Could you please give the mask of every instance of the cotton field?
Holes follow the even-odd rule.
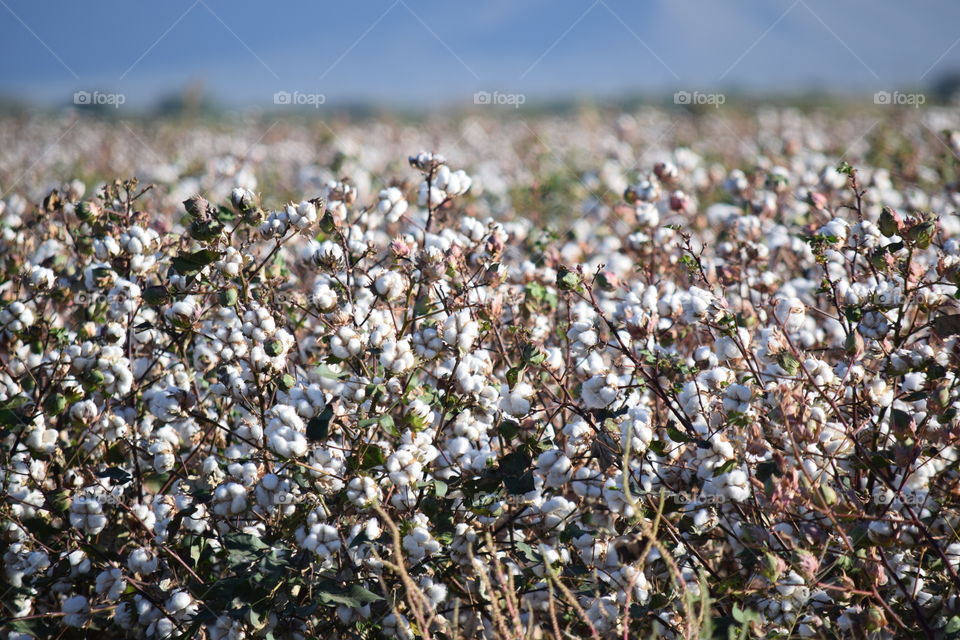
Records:
[[[955,109],[772,109],[580,111],[566,115],[453,115],[420,121],[232,117],[210,122],[113,120],[74,115],[5,117],[0,122],[0,380],[2,620],[6,638],[332,638],[887,638],[960,636],[960,303],[960,113]]]

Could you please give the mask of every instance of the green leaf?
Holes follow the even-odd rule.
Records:
[[[224,546],[228,549],[232,549],[244,551],[257,551],[271,548],[258,536],[236,532],[232,532],[224,535]]]
[[[306,434],[307,438],[313,441],[321,441],[326,440],[329,434],[329,427],[334,411],[332,405],[327,405],[321,413],[310,420],[307,425],[306,430]]]
[[[761,482],[765,481],[777,472],[778,475],[778,468],[776,463],[771,461],[765,461],[767,462],[762,462],[757,465],[755,475]]]
[[[668,437],[674,442],[679,443],[688,443],[695,441],[690,436],[682,432],[677,428],[669,425],[666,429]]]
[[[521,433],[520,425],[516,422],[511,420],[505,420],[499,426],[498,431],[503,439],[508,442],[512,440]]]
[[[529,544],[524,542],[516,542],[514,546],[529,562],[540,563],[540,558]]]
[[[132,480],[132,475],[125,470],[118,467],[112,467],[95,473],[96,476],[102,478],[108,478],[112,480],[117,484],[126,484]]]
[[[526,297],[534,301],[539,302],[543,300],[547,293],[547,289],[543,284],[536,282],[532,282],[526,285],[525,290]]]
[[[944,629],[945,633],[949,634],[956,633],[960,630],[960,616],[953,616],[948,620],[947,624]]]
[[[527,344],[523,346],[521,356],[524,363],[532,365],[538,365],[542,363],[546,360],[547,356],[546,352],[532,344]]]
[[[891,418],[894,425],[897,429],[908,429],[913,419],[911,415],[904,411],[899,409],[891,409]]]
[[[776,357],[778,365],[787,373],[787,375],[793,376],[799,371],[800,363],[798,359],[788,352],[780,352]]]
[[[181,253],[171,261],[171,265],[176,272],[184,275],[192,275],[197,273],[205,267],[219,259],[221,256],[220,252],[208,249],[204,249],[196,252],[189,253]]]
[[[557,286],[561,291],[575,291],[580,288],[581,278],[579,274],[570,270],[563,266],[558,269],[556,280]]]
[[[7,427],[13,427],[27,424],[28,422],[24,408],[29,399],[25,396],[20,395],[10,399],[0,405],[0,426]]]
[[[355,453],[348,458],[348,466],[354,470],[367,470],[384,464],[386,460],[386,455],[382,448],[376,445],[370,444],[360,446],[362,450]]]
[[[314,369],[315,373],[321,377],[333,380],[340,380],[349,378],[349,373],[343,372],[338,372],[334,370],[327,364],[321,364]]]
[[[559,536],[561,542],[566,543],[570,542],[571,540],[591,532],[582,529],[574,523],[570,522],[564,529]]]
[[[653,440],[648,446],[649,449],[659,456],[665,455],[667,445],[664,441],[660,440]]]
[[[353,608],[357,608],[365,604],[375,602],[383,599],[383,597],[374,593],[362,586],[355,584],[350,587],[349,590],[336,590],[329,588],[318,592],[318,596],[321,602],[325,604],[340,604]]]
[[[723,465],[714,470],[713,475],[715,477],[722,475],[729,472],[737,465],[737,461],[735,459],[731,459],[726,461]]]
[[[390,415],[384,414],[379,420],[380,425],[390,436],[399,437],[400,433],[396,426],[394,418]]]
[[[217,209],[217,218],[222,222],[229,222],[233,221],[237,217],[233,210],[225,206],[221,205]]]
[[[524,369],[524,365],[521,365],[510,368],[507,372],[506,377],[509,386],[512,390],[522,378],[522,376]]]
[[[532,459],[525,446],[500,458],[498,467],[500,472],[503,484],[508,493],[516,495],[526,493],[535,489],[535,483],[532,468]]]
[[[942,315],[936,318],[933,323],[933,329],[937,336],[944,338],[954,335],[960,334],[960,314],[954,314],[950,315]]]

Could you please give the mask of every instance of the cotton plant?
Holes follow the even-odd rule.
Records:
[[[177,150],[182,163],[152,168],[153,188],[130,179],[88,186],[53,174],[64,167],[38,157],[36,171],[50,182],[0,199],[4,284],[0,291],[0,388],[3,580],[12,588],[3,603],[23,634],[100,633],[113,637],[456,637],[524,636],[526,628],[586,637],[695,637],[699,612],[730,632],[785,637],[950,635],[958,629],[957,461],[958,199],[941,177],[954,170],[939,150],[917,146],[918,186],[872,162],[842,163],[804,136],[830,124],[790,112],[757,117],[757,146],[749,156],[708,131],[689,147],[666,148],[628,116],[602,137],[569,120],[538,120],[538,135],[572,164],[555,166],[534,147],[466,137],[456,159],[425,150],[407,158],[381,124],[353,136],[379,135],[372,145],[269,145],[273,152],[238,164],[209,132]],[[784,151],[781,126],[799,120],[804,135]],[[540,223],[545,212],[576,219],[558,229]],[[556,178],[582,162],[592,165],[579,179]],[[259,185],[246,162],[274,177]],[[94,139],[113,140],[107,128],[93,130]]]

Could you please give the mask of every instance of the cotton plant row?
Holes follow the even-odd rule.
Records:
[[[404,172],[371,180],[330,179],[297,202],[282,203],[241,184],[220,200],[208,193],[191,195],[173,212],[165,204],[175,181],[116,180],[91,189],[76,179],[34,201],[18,194],[3,201],[0,414],[2,425],[3,602],[9,637],[289,638],[790,637],[950,637],[960,633],[960,511],[957,498],[960,233],[954,188],[900,190],[888,172],[801,150],[721,168],[686,147],[656,162],[603,180],[621,186],[612,198],[586,174],[557,189],[583,195],[561,227],[543,228],[523,214],[483,218],[472,175],[431,151],[410,156]],[[946,156],[934,170],[947,181],[957,162]]]
[[[684,171],[686,187],[700,191],[723,181],[734,167],[770,170],[779,165],[807,182],[840,155],[863,170],[866,188],[882,190],[886,205],[930,208],[923,200],[953,178],[941,175],[938,165],[960,150],[960,113],[949,107],[868,112],[856,109],[805,112],[786,108],[733,109],[702,115],[645,106],[627,113],[585,110],[578,114],[504,117],[502,111],[481,109],[467,117],[447,116],[403,123],[388,118],[327,121],[235,116],[219,120],[131,119],[118,130],[115,122],[65,115],[0,116],[0,138],[5,152],[0,159],[0,184],[15,207],[42,200],[53,188],[69,192],[64,176],[82,177],[92,189],[97,180],[136,175],[144,182],[164,185],[149,202],[152,210],[166,212],[197,192],[217,203],[226,202],[234,186],[263,191],[273,207],[319,194],[327,182],[348,174],[365,199],[390,186],[415,189],[413,177],[402,172],[407,153],[424,145],[444,150],[459,163],[468,163],[473,184],[470,191],[475,216],[507,219],[514,210],[530,216],[535,211],[566,218],[578,210],[586,214],[597,208],[596,195],[605,206],[613,206],[639,173],[668,158]],[[169,230],[167,215],[153,219],[160,230]]]

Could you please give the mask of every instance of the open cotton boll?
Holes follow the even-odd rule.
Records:
[[[65,600],[62,606],[62,610],[65,615],[63,619],[66,625],[72,627],[83,627],[87,621],[90,608],[88,599],[80,595],[75,595]]]
[[[802,328],[806,320],[805,312],[806,308],[802,301],[794,297],[785,297],[777,300],[775,308],[775,316],[777,320],[787,332],[796,332]]]
[[[449,346],[455,347],[462,352],[469,352],[478,336],[479,336],[479,324],[473,320],[469,311],[465,309],[448,316],[443,324],[442,341]]]
[[[826,224],[821,227],[816,233],[819,235],[837,238],[837,243],[843,245],[846,241],[850,226],[846,221],[839,218],[834,218]]]
[[[31,289],[43,291],[51,289],[54,285],[56,278],[54,271],[51,269],[37,265],[25,265],[24,270],[24,275],[26,283]]]
[[[425,182],[420,185],[418,196],[418,203],[420,206],[439,207],[447,198],[447,193],[443,190],[434,186],[429,186]]]
[[[390,455],[385,464],[385,468],[389,475],[391,481],[398,486],[403,486],[415,483],[421,479],[423,471],[423,465],[417,455],[417,450],[410,445],[403,445],[400,449]]]
[[[398,340],[400,341],[389,340],[383,344],[380,357],[380,364],[388,371],[395,374],[400,374],[412,368],[416,360],[414,353],[413,353],[407,340]]]
[[[279,404],[271,408],[268,413],[270,418],[264,432],[267,442],[267,446],[275,453],[283,457],[301,457],[307,454],[308,445],[304,433],[306,426],[303,420],[297,413],[295,408],[288,405]]]
[[[384,270],[370,276],[373,278],[373,286],[377,294],[389,301],[399,298],[405,291],[407,284],[405,280],[401,274],[394,271],[388,271]]]
[[[300,544],[301,547],[311,551],[321,558],[324,559],[330,558],[338,552],[342,546],[337,529],[331,525],[323,523],[318,523],[311,526],[307,531],[306,535]]]
[[[131,572],[145,576],[155,572],[159,566],[159,559],[146,548],[136,548],[130,552],[127,561],[127,565]]]
[[[559,487],[563,485],[571,478],[572,472],[572,463],[561,450],[551,450],[543,453],[537,458],[537,465],[538,473],[544,477],[545,486],[550,487]]]
[[[409,534],[405,535],[402,540],[402,546],[412,560],[418,561],[437,553],[441,548],[440,542],[434,539],[425,523],[418,523]]]
[[[247,508],[247,489],[242,485],[234,482],[230,482],[217,487],[213,495],[213,510],[215,514],[222,516],[233,516],[243,513]]]
[[[94,535],[102,531],[107,526],[107,518],[103,511],[103,506],[98,496],[94,494],[80,494],[73,499],[70,506],[70,522],[72,526],[84,532]]]
[[[351,480],[347,487],[347,498],[358,507],[365,508],[375,502],[379,502],[381,498],[381,492],[379,487],[372,478],[364,476],[360,476]]]
[[[397,222],[406,212],[408,207],[408,202],[404,197],[402,191],[396,187],[390,187],[379,192],[378,211],[386,216],[388,222],[393,223]]]
[[[19,301],[15,301],[0,309],[0,332],[10,335],[21,331],[33,325],[35,321],[35,317],[33,311],[25,304]]]
[[[749,409],[753,394],[750,388],[745,385],[737,384],[732,384],[725,390],[723,404],[725,411],[743,413]]]
[[[118,568],[114,568],[100,572],[97,576],[95,583],[95,588],[97,593],[104,596],[107,600],[113,602],[117,600],[126,588],[127,582],[123,578],[122,570]]]
[[[165,607],[167,611],[174,619],[181,620],[186,620],[195,615],[199,607],[196,603],[191,595],[185,591],[179,590],[172,593],[166,602]]]
[[[500,402],[500,407],[502,411],[514,417],[521,417],[525,416],[530,412],[531,406],[531,399],[534,393],[533,387],[526,383],[519,383],[511,390],[506,384],[502,388],[502,394]]]
[[[602,375],[595,375],[584,382],[581,389],[582,398],[587,407],[599,409],[609,407],[620,397],[620,393],[619,389],[620,383],[618,376],[611,374]]]

